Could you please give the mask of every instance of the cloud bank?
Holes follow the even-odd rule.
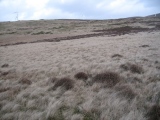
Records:
[[[0,21],[14,21],[16,17],[16,13],[14,12],[18,12],[18,19],[21,20],[29,20],[48,19],[111,19],[128,17],[137,16],[144,16],[160,12],[160,1],[158,0],[86,0],[35,0],[0,0]]]

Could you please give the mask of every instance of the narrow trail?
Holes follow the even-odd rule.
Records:
[[[60,42],[62,40],[70,40],[77,39],[86,38],[95,37],[102,36],[106,35],[110,37],[113,36],[118,36],[132,33],[137,34],[135,33],[142,32],[150,32],[160,30],[160,28],[135,28],[128,26],[124,26],[126,27],[122,27],[110,29],[97,30],[91,31],[95,33],[90,34],[86,34],[73,36],[60,37],[56,38],[48,39],[39,40],[31,42],[19,42],[11,44],[0,45],[1,46],[7,46],[18,45],[32,43],[47,42]]]

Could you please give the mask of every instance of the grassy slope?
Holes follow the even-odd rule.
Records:
[[[4,47],[0,47],[0,60],[1,58],[0,67],[0,119],[5,119],[34,120],[38,119],[43,120],[45,119],[50,120],[61,120],[65,119],[70,120],[129,120],[143,120],[150,119],[154,120],[159,119],[160,77],[160,48],[160,41],[159,43],[160,34],[159,30],[154,32],[143,32],[131,35],[127,34],[126,35],[110,37],[104,36],[100,37],[86,38],[75,40],[47,43],[39,43],[19,45]],[[83,72],[87,74],[81,74],[79,78],[74,76],[79,72]],[[95,21],[99,23],[104,22],[105,21]],[[139,25],[138,23],[134,23],[134,25]],[[122,20],[117,23],[119,23],[120,22],[125,22]],[[88,78],[83,76],[87,75]],[[117,22],[113,20],[112,22]],[[60,79],[65,77],[65,79]],[[62,80],[62,82],[57,82]]]

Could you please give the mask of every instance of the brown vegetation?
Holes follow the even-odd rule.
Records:
[[[112,58],[117,57],[123,57],[123,56],[119,54],[115,54],[111,56]]]
[[[93,79],[93,81],[97,82],[104,83],[109,87],[111,87],[115,85],[120,81],[120,77],[118,73],[107,71],[108,72],[100,73],[96,75],[95,76]]]
[[[122,64],[121,63],[120,68],[126,71],[130,69],[129,66],[129,64],[127,62],[126,64]]]
[[[10,65],[6,64],[4,64],[0,67],[5,68],[9,66]]]
[[[54,87],[52,88],[56,89],[56,88],[61,86],[62,87],[63,87],[67,90],[72,89],[74,86],[74,81],[72,79],[65,77],[66,78],[62,78],[56,81]]]
[[[82,72],[79,72],[73,76],[77,79],[81,79],[86,80],[88,79],[88,75],[86,73]]]
[[[80,35],[70,36],[62,37],[47,39],[40,40],[29,42],[19,42],[10,44],[0,45],[1,46],[19,45],[20,44],[34,43],[43,42],[58,42],[62,40],[69,40],[78,39],[85,38],[94,37],[106,35],[111,36],[115,36],[127,34],[132,33],[136,33],[144,31],[153,31],[153,29],[145,28],[135,27],[127,26],[123,26],[125,27],[119,27],[110,29],[96,30],[92,31],[95,32],[100,32],[98,33],[92,33]],[[46,32],[40,31],[42,32],[34,33],[33,34],[33,35],[46,34],[53,34],[50,32],[44,33]]]
[[[160,106],[158,105],[153,105],[146,114],[147,120],[160,120]]]
[[[108,20],[97,21],[93,20],[88,20],[81,22],[75,20],[69,21],[71,20],[56,20],[50,21],[46,20],[42,21],[43,26],[36,21],[18,21],[13,23],[12,27],[9,22],[4,23],[7,31],[9,28],[11,33],[15,29],[17,34],[7,35],[1,35],[0,45],[15,44],[15,46],[0,47],[0,55],[1,61],[0,72],[0,119],[5,120],[17,119],[22,120],[26,119],[31,120],[45,119],[52,120],[61,120],[65,119],[72,120],[129,120],[127,119],[134,120],[159,119],[157,115],[159,107],[153,107],[152,109],[146,109],[153,104],[159,106],[159,100],[160,96],[159,91],[160,86],[159,65],[158,58],[159,60],[160,46],[159,42],[160,35],[160,31],[156,30],[151,32],[143,32],[136,34],[132,28],[145,27],[149,30],[154,27],[156,23],[149,27],[146,23],[140,24],[144,21],[149,21],[148,19],[138,18],[133,21],[130,19]],[[52,31],[53,35],[46,34],[36,35],[32,35],[32,33],[36,33],[40,31]],[[127,34],[127,28],[123,28],[123,26],[128,25],[132,26],[131,30],[128,35],[118,36],[119,35]],[[24,23],[30,30],[25,31],[21,28],[18,32],[19,27],[23,27]],[[141,45],[148,45],[152,47],[151,49],[139,47]],[[144,72],[137,72],[140,67],[145,70],[144,74],[138,74]],[[5,63],[9,64],[9,68],[1,67]],[[63,26],[67,27],[66,32],[58,26]],[[98,33],[92,32],[94,30],[106,30]],[[56,40],[59,43],[46,43],[49,42],[55,42]],[[3,28],[0,32],[1,33],[5,32]],[[31,31],[32,32],[28,35],[27,31]],[[61,40],[72,40],[59,42]],[[139,66],[132,68],[132,65]],[[35,44],[26,44],[30,42]],[[45,42],[43,43],[35,43],[37,42]],[[131,62],[127,64],[125,61]],[[94,37],[90,39],[87,37]],[[156,18],[154,21],[158,21]]]
[[[149,47],[149,45],[140,45],[142,46],[138,46],[141,47]]]
[[[25,78],[21,78],[19,81],[19,83],[29,85],[33,84],[32,83],[29,79]]]
[[[1,75],[4,76],[8,75],[10,73],[7,71],[5,72],[1,72]]]
[[[139,74],[143,73],[143,70],[141,66],[134,64],[133,63],[130,67],[130,69],[132,73],[137,73]]]
[[[136,64],[133,64],[128,63],[120,65],[120,68],[126,71],[129,70],[133,73],[143,74],[142,73],[144,72],[142,67],[140,65]]]
[[[8,88],[2,88],[4,87],[0,88],[0,93],[3,92],[4,92],[10,89],[11,88],[6,87]]]
[[[144,31],[148,31],[150,29],[146,28],[135,27],[127,26],[123,26],[125,27],[120,27],[109,29],[98,30],[94,30],[94,32],[103,32],[112,34],[112,36],[121,35],[132,33],[136,33]]]

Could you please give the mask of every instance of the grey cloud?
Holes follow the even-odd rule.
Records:
[[[65,11],[76,14],[80,16],[84,16],[83,15],[87,17],[85,18],[94,19],[107,19],[108,16],[112,16],[110,15],[111,13],[111,11],[105,11],[101,9],[96,8],[97,4],[100,3],[98,0],[91,0],[93,1],[89,0],[89,1],[84,0],[78,1],[78,0],[71,3],[65,4],[56,3],[51,1],[50,1],[48,5],[48,7],[60,8],[63,11]]]
[[[42,15],[39,19],[43,19],[68,18],[70,18],[66,16],[73,13],[73,18],[75,15],[75,18],[83,18],[83,17],[87,19],[103,19],[118,18],[136,16],[143,16],[160,12],[160,0],[134,0],[132,1],[136,1],[134,9],[131,10],[130,11],[128,7],[127,10],[123,12],[121,12],[120,13],[119,8],[113,8],[112,10],[101,8],[97,8],[96,6],[100,3],[106,2],[105,3],[105,7],[107,8],[109,4],[113,2],[115,0],[74,0],[71,2],[66,2],[63,4],[58,0],[50,0],[47,5],[46,8],[54,9],[58,9],[60,12],[56,13],[58,14],[53,13],[48,16],[46,16]],[[11,3],[18,1],[16,0],[0,0],[0,21],[10,20],[14,20],[15,19],[14,16],[16,16],[12,13],[18,11],[20,16],[22,13],[25,14],[25,18],[23,19],[31,19],[35,12],[35,10],[34,8],[28,9],[25,7],[25,0],[24,1],[20,1],[19,6],[14,5],[10,4],[6,7],[7,6],[2,6],[2,3],[8,1],[12,1]],[[133,11],[137,9],[136,6],[136,5],[140,5],[138,4],[142,4],[144,7],[142,11]],[[126,0],[126,4],[130,3],[130,0]],[[63,13],[68,13],[64,15]],[[112,11],[113,9],[114,11],[114,12]]]

